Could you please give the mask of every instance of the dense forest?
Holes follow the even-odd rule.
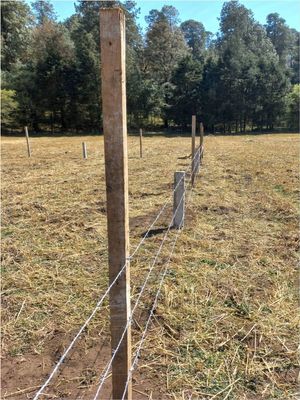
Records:
[[[204,122],[207,131],[229,133],[262,130],[272,130],[277,127],[298,130],[299,92],[299,32],[289,27],[284,19],[275,12],[266,16],[265,26],[255,20],[252,12],[236,0],[225,2],[219,18],[220,28],[217,34],[207,32],[202,22],[195,20],[180,21],[179,14],[175,7],[168,5],[159,10],[151,10],[146,19],[147,27],[144,33],[136,21],[140,11],[134,1],[77,1],[75,13],[63,22],[58,22],[53,6],[49,0],[32,2],[31,8],[23,1],[2,1],[1,5],[2,123],[3,131],[16,132],[26,124],[34,132],[101,132],[101,89],[100,73],[101,61],[99,37],[99,8],[120,5],[126,12],[127,66],[127,97],[128,123],[131,128],[148,127],[185,129],[190,122],[192,113]],[[204,5],[199,4],[199,14]]]

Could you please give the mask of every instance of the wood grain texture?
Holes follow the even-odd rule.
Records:
[[[103,118],[107,204],[108,241],[109,257],[109,278],[111,283],[125,263],[129,255],[128,175],[127,142],[126,97],[125,36],[125,19],[123,11],[118,8],[100,9],[101,66]],[[110,307],[112,350],[117,347],[130,315],[130,273],[129,260],[127,267],[110,292]],[[113,399],[121,399],[131,364],[131,331],[129,327],[113,362],[112,369]],[[125,399],[131,399],[132,395],[131,382],[126,390]]]

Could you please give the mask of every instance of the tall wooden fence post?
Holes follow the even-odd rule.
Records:
[[[194,114],[192,117],[192,159],[191,174],[191,178],[192,186],[194,186],[195,176],[195,144],[196,126],[196,117]]]
[[[28,157],[31,157],[31,151],[29,139],[28,129],[26,125],[24,128],[26,138],[27,146]]]
[[[107,205],[108,242],[109,260],[109,279],[111,283],[126,263],[126,268],[110,291],[110,319],[112,352],[116,349],[119,343],[130,316],[130,270],[128,257],[129,253],[129,226],[128,203],[128,166],[127,143],[126,99],[125,36],[125,19],[124,12],[119,8],[100,9],[101,64],[103,117]],[[131,366],[131,330],[129,325],[113,361],[112,372],[113,399],[122,399]],[[132,399],[132,387],[130,381],[123,398]]]
[[[86,159],[88,158],[87,153],[87,149],[86,142],[82,142],[82,148],[83,154],[83,158]]]
[[[140,134],[140,158],[144,157],[143,156],[142,141],[143,135],[143,131],[141,128],[139,132]]]
[[[174,217],[173,223],[173,227],[179,229],[183,227],[184,226],[185,208],[185,172],[179,171],[174,173],[174,192],[173,213]]]

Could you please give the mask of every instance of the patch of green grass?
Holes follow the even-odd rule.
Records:
[[[278,193],[282,194],[283,195],[287,195],[288,193],[286,189],[285,189],[283,185],[279,184],[278,184],[274,186],[274,190]]]
[[[1,235],[2,239],[4,239],[13,235],[14,232],[13,229],[9,228],[2,228],[1,231]]]

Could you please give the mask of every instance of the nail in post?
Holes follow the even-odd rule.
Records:
[[[119,347],[112,365],[112,399],[132,399],[132,389],[131,380],[125,391],[131,365],[131,327],[128,328],[122,340],[121,338],[130,316],[130,283],[129,250],[128,178],[127,132],[126,109],[126,78],[125,55],[126,46],[125,39],[125,14],[120,8],[102,8],[100,12],[101,68],[103,123],[105,154],[105,164],[107,207],[108,242],[109,262],[109,279],[111,284],[125,264],[126,268],[110,291],[110,322],[112,351]]]
[[[179,229],[183,227],[184,226],[185,208],[185,172],[179,171],[174,173],[174,194],[173,211],[174,219],[173,223],[173,227]]]

